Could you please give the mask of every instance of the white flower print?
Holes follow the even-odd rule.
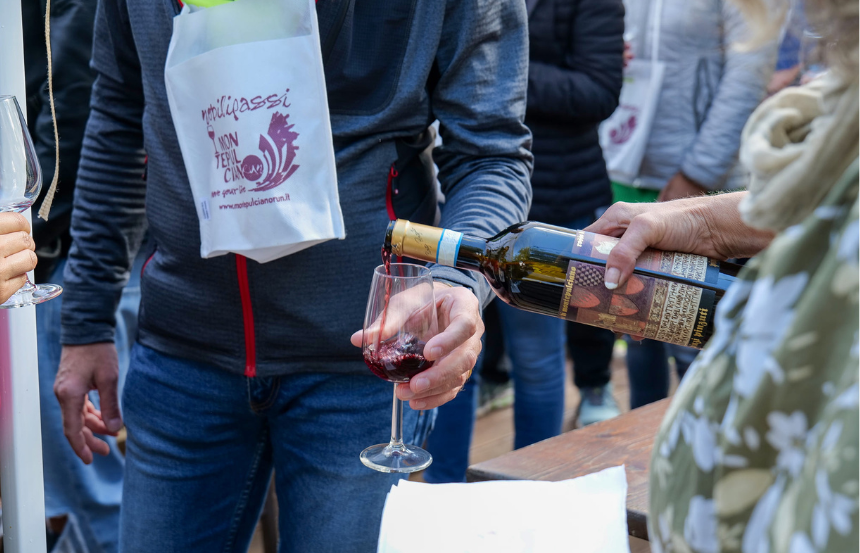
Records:
[[[780,412],[772,412],[768,414],[767,419],[770,429],[766,435],[767,442],[780,452],[777,457],[777,467],[786,471],[794,477],[799,475],[805,459],[805,451],[804,447],[807,437],[808,427],[806,415],[800,411],[796,411],[790,415]]]
[[[734,317],[729,316],[749,295],[753,287],[753,282],[740,280],[731,285],[719,303],[715,313],[715,331],[704,350],[699,354],[694,362],[688,370],[687,378],[701,367],[711,365],[717,355],[725,352],[730,354],[733,349],[732,339],[737,323]]]
[[[752,451],[757,451],[759,447],[760,443],[760,439],[759,435],[756,430],[752,427],[749,426],[744,429],[744,440],[748,448]]]
[[[833,405],[841,409],[856,409],[860,400],[860,387],[858,387],[858,383],[854,383],[853,385],[843,392],[834,400]]]
[[[812,536],[814,544],[819,550],[823,550],[827,544],[831,527],[842,536],[848,535],[851,531],[851,515],[856,507],[855,503],[851,498],[831,490],[826,470],[819,469],[815,476],[816,491],[819,499],[813,508],[812,519]]]
[[[687,515],[684,526],[684,538],[691,550],[697,553],[718,553],[719,549],[718,534],[718,523],[715,510],[714,501],[697,495],[691,498]]]
[[[815,549],[806,533],[802,532],[796,532],[792,535],[789,547],[789,553],[816,553]]]
[[[750,397],[758,388],[765,373],[770,374],[776,383],[781,383],[784,377],[782,369],[773,356],[773,352],[780,342],[794,319],[794,307],[809,278],[808,273],[800,273],[784,277],[775,283],[772,276],[768,276],[755,282],[746,307],[739,332],[736,358],[737,370],[734,381],[734,388],[741,397]]]
[[[744,534],[742,542],[742,553],[768,553],[770,549],[768,531],[775,515],[785,488],[785,475],[780,475],[775,482],[762,496],[754,508]]]
[[[719,457],[720,452],[717,447],[716,433],[718,426],[707,418],[703,416],[695,419],[692,435],[692,453],[697,466],[704,472],[710,472]]]
[[[853,265],[858,265],[858,257],[860,250],[860,220],[855,220],[848,224],[843,233],[837,251],[837,257],[842,260]]]

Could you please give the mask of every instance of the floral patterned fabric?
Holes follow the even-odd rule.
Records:
[[[751,261],[718,305],[715,334],[688,373],[670,407],[656,441],[652,457],[649,528],[652,550],[656,553],[776,552],[807,553],[858,551],[858,398],[858,246],[858,170],[856,161],[809,218],[778,235],[767,250]]]

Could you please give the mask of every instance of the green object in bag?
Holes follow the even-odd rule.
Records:
[[[613,203],[619,202],[636,203],[648,203],[655,202],[659,196],[660,190],[633,187],[614,181],[611,183],[613,195]]]

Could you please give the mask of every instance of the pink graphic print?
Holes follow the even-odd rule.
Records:
[[[635,112],[626,120],[621,122],[618,128],[615,128],[610,131],[610,139],[613,144],[619,145],[628,141],[637,125],[637,120]]]
[[[284,183],[300,166],[293,164],[298,147],[294,143],[300,134],[293,131],[294,124],[288,124],[289,115],[274,112],[266,135],[260,135],[259,148],[263,156],[263,160],[253,154],[246,157],[242,163],[242,169],[245,176],[248,180],[260,179],[251,191],[265,191],[273,189]]]

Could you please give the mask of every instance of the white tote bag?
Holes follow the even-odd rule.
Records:
[[[203,10],[186,5],[176,18],[165,67],[165,81],[170,109],[198,215],[203,259],[234,252],[262,263],[291,254],[327,240],[346,237],[338,193],[335,162],[317,20],[313,0],[239,0]]]
[[[658,59],[662,9],[663,0],[654,0],[653,9],[651,16],[652,35],[651,60],[634,59],[629,62],[624,72],[624,83],[621,91],[618,109],[599,127],[599,136],[610,179],[623,184],[632,184],[638,175],[649,137],[661,92],[666,65]]]

